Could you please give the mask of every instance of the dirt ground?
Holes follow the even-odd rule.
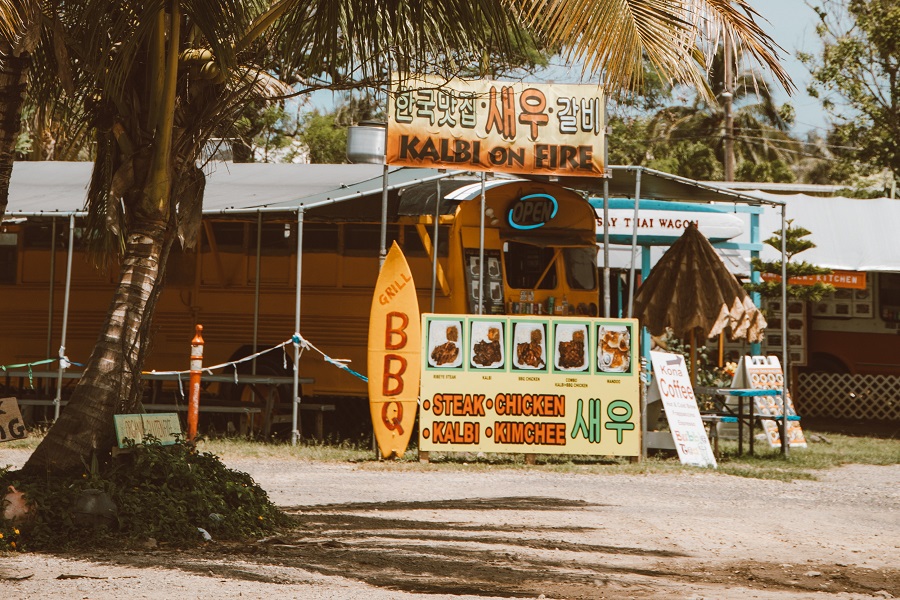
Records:
[[[519,469],[459,465],[455,468],[390,463],[343,464],[268,460],[246,461],[223,458],[228,466],[251,473],[278,505],[299,516],[299,529],[239,547],[210,543],[200,551],[184,552],[155,548],[139,552],[99,552],[89,555],[0,554],[0,578],[7,597],[118,599],[123,598],[254,598],[379,599],[538,598],[577,599],[612,598],[667,599],[674,598],[851,599],[900,597],[900,465],[882,467],[854,465],[819,473],[819,481],[780,482],[742,478],[698,471],[678,474],[608,475],[548,472],[540,468]],[[0,464],[22,465],[26,453],[0,449]]]

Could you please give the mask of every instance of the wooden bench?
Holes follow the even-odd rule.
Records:
[[[255,416],[262,414],[263,420],[262,429],[266,438],[271,434],[272,425],[285,422],[292,422],[292,414],[287,416],[274,415],[274,387],[293,385],[294,376],[249,375],[239,373],[235,375],[212,375],[205,373],[201,376],[203,382],[245,384],[250,386],[262,406],[225,400],[215,397],[201,396],[199,411],[205,413],[244,414],[248,416],[250,428],[252,432]],[[161,382],[178,382],[186,388],[189,381],[189,375],[183,374],[179,375],[149,372],[142,374],[142,380],[151,382],[150,401],[143,404],[144,409],[148,411],[169,411],[186,412],[188,406],[187,399],[182,403],[166,403],[158,402]],[[317,437],[322,440],[324,433],[324,412],[333,411],[337,408],[332,404],[322,404],[306,403],[298,402],[300,411],[315,411],[315,425]],[[5,372],[8,386],[10,379],[17,377],[20,381],[38,379],[58,379],[58,372],[17,370]],[[48,398],[25,398],[17,400],[19,404],[25,406],[54,406],[56,401]],[[65,371],[62,378],[67,380],[80,379],[81,373]],[[299,377],[299,384],[313,384],[315,380],[309,377]],[[268,393],[263,393],[261,386],[268,386]],[[60,407],[67,405],[67,400],[60,400]]]
[[[336,405],[332,404],[310,403],[301,403],[297,404],[300,411],[307,411],[314,412],[316,438],[320,441],[324,439],[324,412],[336,411]],[[272,418],[272,425],[280,423],[291,423],[293,419],[293,415],[274,415]]]

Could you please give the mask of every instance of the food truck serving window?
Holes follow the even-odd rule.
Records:
[[[597,252],[596,245],[588,248],[564,248],[564,258],[567,282],[570,288],[581,290],[592,290],[596,288],[597,260]]]
[[[552,263],[554,256],[554,249],[549,247],[543,248],[518,242],[508,241],[505,246],[504,261],[508,285],[515,289],[555,289],[557,285],[556,265]],[[539,280],[546,269],[547,273],[539,283]]]

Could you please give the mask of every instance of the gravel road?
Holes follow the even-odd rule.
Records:
[[[6,594],[16,597],[91,598],[260,598],[277,594],[279,598],[366,599],[554,598],[565,599],[622,598],[860,599],[900,597],[900,464],[885,467],[853,465],[818,473],[818,481],[774,482],[699,471],[646,475],[599,475],[460,465],[454,468],[393,463],[344,464],[274,460],[239,460],[222,457],[229,466],[250,473],[280,506],[299,516],[300,528],[241,548],[213,543],[196,552],[153,550],[71,556],[20,554],[0,555],[0,574]],[[0,449],[0,464],[21,465],[27,456],[24,451]]]

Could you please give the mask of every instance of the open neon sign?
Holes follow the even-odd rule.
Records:
[[[543,226],[553,219],[558,212],[559,208],[557,199],[547,194],[538,193],[523,196],[514,202],[507,212],[507,221],[511,228],[522,230],[532,230]]]

